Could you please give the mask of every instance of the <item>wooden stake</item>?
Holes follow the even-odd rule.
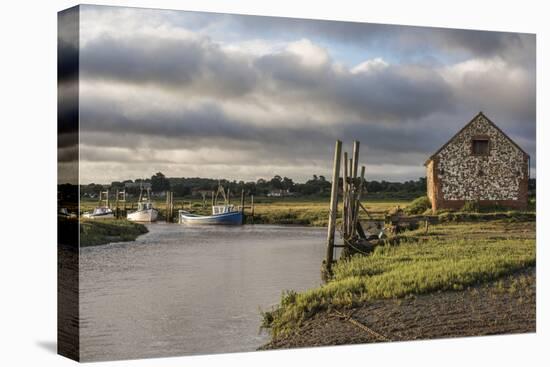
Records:
[[[333,168],[332,182],[330,206],[327,239],[326,262],[326,270],[330,273],[334,256],[334,241],[336,218],[338,203],[338,194],[339,178],[341,158],[342,141],[337,140],[335,144],[335,148]]]
[[[354,141],[353,144],[352,163],[352,175],[353,179],[357,178],[358,168],[359,151],[360,143],[359,141]]]
[[[357,227],[359,214],[359,206],[361,198],[364,179],[365,171],[365,166],[361,166],[361,174],[357,197],[356,200],[356,204],[354,205],[353,222],[353,230],[355,231]]]
[[[254,224],[254,196],[252,193],[251,198],[251,214],[252,224]]]
[[[344,238],[347,238],[347,228],[345,219],[346,217],[346,213],[349,187],[348,186],[348,153],[344,151],[343,171],[343,175],[342,179],[343,185],[342,212],[343,224],[343,232]]]

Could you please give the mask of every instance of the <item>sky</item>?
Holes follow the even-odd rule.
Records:
[[[206,13],[94,6],[80,6],[80,70],[79,74],[80,132],[80,183],[108,183],[115,180],[146,178],[159,171],[170,177],[209,177],[249,181],[281,175],[302,183],[314,174],[330,177],[335,139],[344,141],[344,150],[350,152],[353,139],[361,142],[360,164],[366,165],[366,180],[402,181],[425,176],[424,161],[481,110],[531,156],[532,177],[536,169],[535,145],[536,115],[535,35],[510,33]]]

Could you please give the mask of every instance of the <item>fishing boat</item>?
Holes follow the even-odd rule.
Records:
[[[104,191],[100,191],[99,196],[99,202],[97,207],[91,212],[86,212],[82,214],[82,217],[88,219],[111,219],[115,218],[114,212],[110,209],[109,200],[109,190]]]
[[[99,206],[101,207],[97,207],[91,212],[87,212],[82,215],[83,218],[92,219],[111,219],[115,217],[113,212],[109,207],[103,206]]]
[[[184,210],[180,210],[178,215],[180,224],[195,225],[242,225],[244,216],[243,213],[242,208],[237,208],[233,205],[230,204],[230,197],[229,189],[226,191],[220,183],[218,183],[218,189],[215,196],[211,197],[213,202],[211,215],[202,215],[194,214]],[[218,199],[218,195],[222,195],[224,201],[224,205],[217,205]]]
[[[241,210],[236,209],[234,205],[216,205],[212,207],[212,215],[197,215],[184,210],[179,210],[179,223],[190,225],[239,225],[243,224],[243,214]]]
[[[137,206],[137,210],[133,212],[127,214],[127,219],[131,221],[140,222],[156,222],[158,215],[158,210],[154,208],[150,198],[150,188],[147,188],[147,193],[145,197],[143,194],[143,187],[140,190],[140,195]]]

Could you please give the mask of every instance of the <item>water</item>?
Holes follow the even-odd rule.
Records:
[[[80,262],[81,316],[81,359],[86,361],[248,351],[252,351],[270,339],[265,332],[259,333],[260,309],[268,309],[279,301],[282,290],[291,289],[299,291],[321,284],[320,265],[324,255],[325,229],[286,226],[192,227],[161,223],[148,226],[150,232],[136,241],[82,249]]]

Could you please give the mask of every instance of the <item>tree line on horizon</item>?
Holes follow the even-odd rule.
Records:
[[[278,193],[282,196],[330,196],[331,182],[322,175],[314,175],[303,183],[294,182],[292,178],[275,175],[269,179],[260,178],[256,181],[231,180],[194,177],[183,177],[179,178],[167,177],[162,173],[158,172],[150,178],[133,180],[115,181],[108,185],[95,184],[81,185],[81,195],[96,195],[107,188],[114,191],[119,190],[124,190],[131,195],[138,195],[140,191],[140,185],[151,187],[151,191],[156,195],[168,191],[173,191],[176,197],[200,196],[202,192],[209,192],[217,190],[219,184],[235,194],[240,193],[244,189],[246,194],[252,194],[258,196],[265,196],[269,194]],[[379,181],[375,180],[365,181],[365,190],[370,193],[379,193],[408,194],[421,194],[426,192],[426,178],[422,177],[418,179],[399,182]]]
[[[81,185],[79,194],[89,196],[97,196],[99,192],[108,188],[114,192],[124,190],[131,195],[139,195],[141,184],[150,187],[153,194],[160,194],[166,191],[173,191],[176,197],[182,197],[201,196],[201,192],[209,192],[217,190],[219,184],[236,195],[244,189],[247,195],[252,194],[258,196],[267,196],[268,194],[279,193],[283,196],[330,196],[331,182],[322,175],[314,175],[304,183],[296,183],[293,179],[276,175],[269,179],[260,178],[256,181],[246,181],[193,177],[183,177],[177,178],[167,177],[159,171],[150,178],[133,180],[115,181],[108,185],[96,184]],[[365,181],[364,189],[371,196],[402,198],[407,199],[425,195],[427,190],[426,177],[421,177],[416,180],[409,180],[402,182],[379,181],[375,180]],[[532,177],[529,181],[529,195],[534,197],[536,188],[536,179]]]

